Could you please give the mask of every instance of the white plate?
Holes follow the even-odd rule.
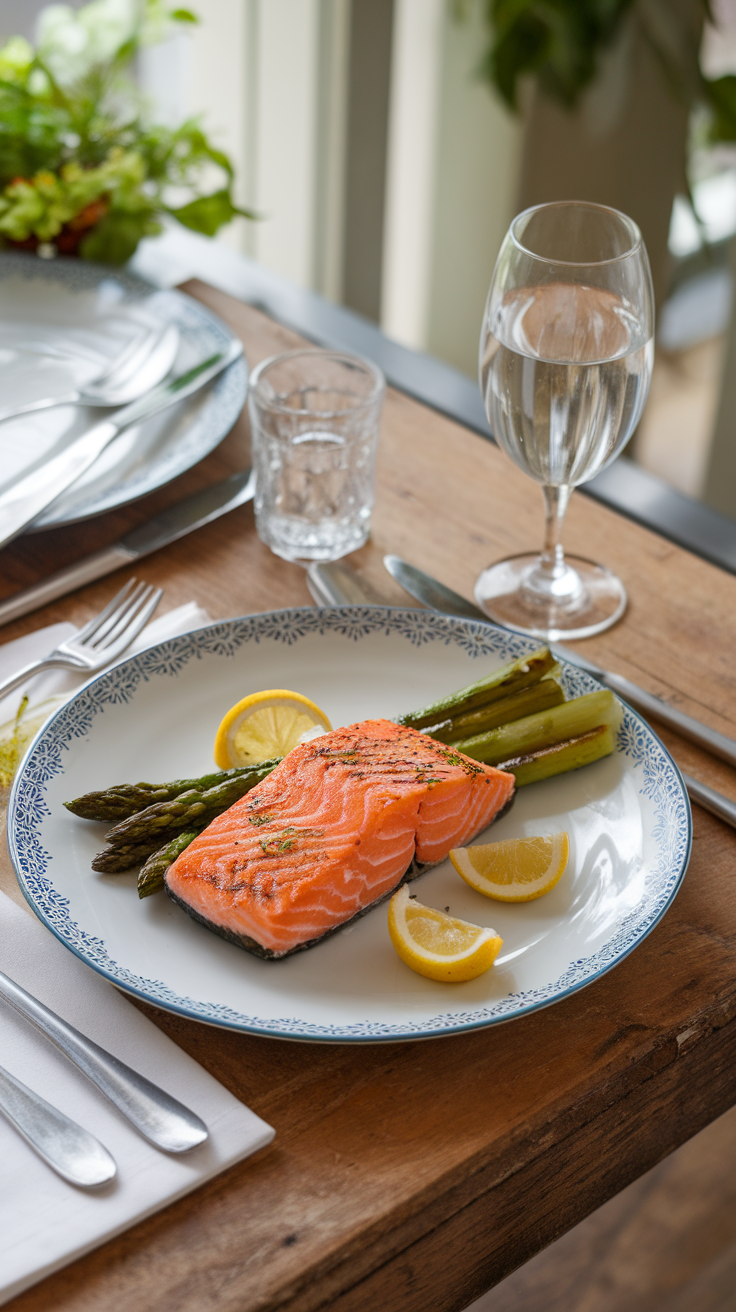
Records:
[[[394,716],[469,683],[487,670],[534,649],[535,642],[484,625],[413,610],[359,607],[281,611],[222,622],[163,643],[99,676],[57,713],[32,744],[11,796],[8,827],[12,857],[23,891],[37,914],[70,949],[115,983],[157,1006],[214,1024],[281,1038],[347,1041],[406,1040],[484,1026],[525,1014],[581,988],[622,960],[647,935],[674,897],[690,857],[690,806],[676,766],[651,729],[627,708],[615,755],[582,770],[520,790],[510,812],[489,832],[492,839],[567,830],[572,844],[568,869],[552,893],[532,903],[509,905],[492,902],[463,884],[448,862],[424,875],[412,886],[423,901],[499,931],[505,944],[494,968],[473,982],[445,986],[416,975],[396,957],[388,936],[385,904],[309,951],[278,961],[260,961],[198,925],[163,895],[137,900],[134,875],[104,876],[91,873],[90,860],[101,847],[105,826],[82,821],[64,810],[63,801],[120,781],[167,779],[211,771],[214,730],[228,707],[248,692],[270,687],[294,688],[315,699],[336,726],[374,716]],[[563,671],[568,696],[600,686],[570,665]]]
[[[0,254],[0,408],[5,409],[43,396],[60,395],[78,389],[108,366],[132,338],[158,323],[175,323],[180,332],[180,345],[173,372],[180,373],[232,341],[230,328],[195,300],[175,291],[160,291],[124,272],[72,259],[47,260],[15,253]],[[202,392],[121,435],[78,482],[58,499],[36,523],[34,529],[69,523],[110,510],[146,494],[177,476],[211,451],[231,429],[244,405],[248,367],[240,359]],[[0,423],[1,488],[63,448],[110,410],[66,405]]]

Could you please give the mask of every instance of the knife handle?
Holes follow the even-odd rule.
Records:
[[[646,716],[655,718],[666,724],[682,736],[736,767],[736,741],[702,723],[646,691],[622,676],[602,671],[597,677]]]
[[[20,617],[121,567],[128,565],[137,558],[137,553],[128,550],[119,542],[58,571],[54,574],[0,602],[0,626]]]
[[[683,772],[682,777],[691,799],[732,827],[736,829],[736,803],[693,777]]]
[[[317,605],[387,605],[378,595],[352,568],[338,562],[313,562],[307,569],[307,582],[308,588]]]

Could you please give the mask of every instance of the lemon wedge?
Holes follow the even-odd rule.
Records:
[[[332,726],[323,711],[313,702],[302,694],[286,690],[266,690],[245,697],[232,707],[223,718],[217,730],[214,748],[215,763],[222,769],[241,767],[284,756],[302,741],[331,730]]]
[[[569,855],[569,842],[567,833],[559,832],[546,837],[530,837],[450,850],[450,858],[456,870],[466,883],[488,897],[507,902],[520,902],[535,899],[551,890],[557,883],[565,870]]]
[[[493,929],[477,926],[426,906],[411,898],[407,886],[403,885],[391,898],[388,917],[389,933],[394,947],[401,960],[417,973],[441,982],[458,982],[472,979],[488,970],[501,950],[502,940]]]

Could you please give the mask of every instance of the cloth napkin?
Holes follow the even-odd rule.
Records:
[[[275,1131],[240,1102],[137,1010],[120,992],[73,955],[32,914],[15,883],[3,837],[0,861],[0,881],[11,897],[0,891],[0,969],[81,1031],[165,1089],[202,1117],[211,1132],[208,1141],[185,1155],[168,1155],[149,1145],[83,1075],[45,1039],[0,999],[0,1061],[13,1075],[98,1137],[117,1160],[118,1176],[108,1185],[90,1192],[68,1185],[50,1169],[0,1115],[0,1304],[270,1142]],[[51,712],[85,682],[85,677],[61,670],[38,675],[0,702],[0,724],[13,719],[24,692],[29,694],[29,716],[39,706]],[[57,624],[0,647],[0,679],[5,678],[76,631],[71,624]],[[151,621],[125,656],[210,621],[207,612],[192,602]]]
[[[33,1151],[0,1115],[0,1305],[32,1284],[188,1192],[270,1142],[275,1131],[239,1101],[145,1017],[120,992],[73,955],[45,928],[0,893],[0,969],[81,1031],[166,1090],[202,1117],[209,1129],[209,1140],[188,1153],[172,1156],[149,1145],[87,1079],[25,1020],[0,1000],[0,1061],[13,1075],[94,1134],[109,1149],[117,1164],[119,1175],[109,1184],[88,1192],[65,1183]]]
[[[23,697],[27,694],[29,700],[21,721],[21,753],[48,717],[90,678],[97,677],[98,670],[91,675],[58,669],[36,674],[0,701],[0,748],[12,737],[15,718]],[[59,644],[78,632],[72,624],[62,622],[39,630],[0,647],[0,683],[33,661],[45,656]],[[211,622],[208,612],[192,601],[152,620],[142,631],[120,659],[124,659],[160,642]],[[8,878],[8,862],[0,855],[0,887],[25,906],[13,874]],[[0,835],[3,831],[10,788],[0,786]]]
[[[52,698],[66,698],[98,673],[91,675],[61,670],[51,670],[35,676],[8,696],[0,700],[0,725],[14,717],[25,693],[29,696],[29,713],[37,706]],[[56,646],[78,632],[73,624],[62,622],[36,631],[14,641],[0,646],[0,683],[25,665],[48,654]],[[125,659],[151,646],[210,622],[208,612],[192,601],[152,620],[142,631],[120,659]],[[59,705],[56,700],[52,709]]]

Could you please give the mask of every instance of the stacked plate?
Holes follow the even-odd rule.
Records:
[[[129,343],[149,329],[174,323],[179,332],[179,348],[172,372],[176,375],[227,346],[233,338],[228,327],[199,303],[176,291],[161,291],[127,273],[74,260],[43,261],[37,257],[8,253],[0,254],[0,409],[4,411],[44,396],[62,395],[84,387],[113,363]],[[96,515],[144,495],[171,480],[205,456],[229,431],[243,407],[247,385],[247,366],[242,358],[200,393],[120,435],[93,466],[37,520],[34,529],[57,526]],[[64,405],[7,420],[0,427],[3,455],[0,490],[55,455],[106,413],[85,405]]]

